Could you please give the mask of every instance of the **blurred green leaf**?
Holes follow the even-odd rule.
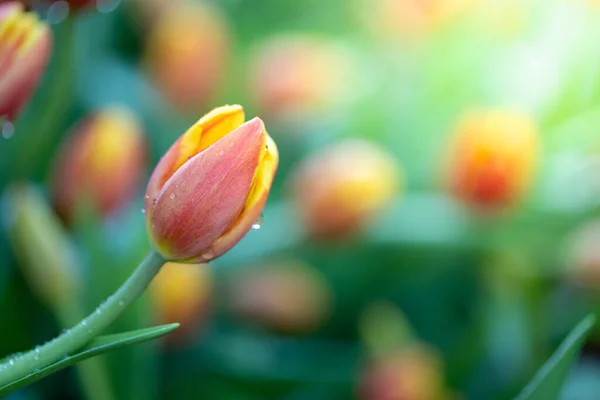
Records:
[[[594,315],[589,315],[576,326],[562,343],[552,356],[542,367],[537,373],[532,380],[519,395],[515,400],[548,400],[557,399],[561,391],[563,385],[584,343],[594,324],[596,319]]]
[[[87,359],[113,350],[151,340],[167,334],[178,328],[180,324],[176,323],[117,334],[98,337],[76,354],[71,356],[67,356],[60,361],[1,388],[0,389],[0,396],[4,396],[34,382],[39,380],[53,373]]]

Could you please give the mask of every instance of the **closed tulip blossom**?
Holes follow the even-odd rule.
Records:
[[[90,202],[103,215],[108,215],[116,211],[133,198],[140,184],[146,165],[146,146],[142,129],[136,117],[128,108],[113,106],[102,110],[81,122],[75,127],[58,153],[52,177],[52,195],[56,209],[65,219],[69,220],[82,202]]]
[[[146,191],[145,202],[146,220],[151,241],[158,252],[167,260],[187,262],[206,262],[220,256],[232,247],[248,232],[259,217],[264,206],[278,165],[277,147],[267,133],[263,122],[258,117],[246,122],[242,106],[233,105],[218,108],[211,111],[185,132],[165,154],[156,167],[151,177]]]
[[[25,12],[22,5],[16,2],[0,3],[0,126],[3,119],[14,120],[23,106],[27,103],[39,81],[45,69],[51,52],[52,42],[51,32],[47,24],[39,20],[36,14],[29,12]]]
[[[538,134],[535,124],[528,116],[505,110],[477,110],[466,114],[460,119],[449,147],[444,168],[444,176],[445,182],[451,193],[464,202],[482,211],[489,211],[504,208],[518,201],[530,185],[538,152],[537,138]]]
[[[310,234],[322,238],[335,239],[344,238],[358,231],[391,202],[396,194],[400,191],[403,175],[400,167],[393,157],[373,142],[354,139],[334,144],[308,157],[298,167],[293,180],[293,196],[302,220]]]

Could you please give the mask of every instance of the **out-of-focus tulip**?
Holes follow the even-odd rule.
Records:
[[[208,265],[170,263],[166,263],[149,286],[149,295],[159,323],[163,324],[172,323],[180,323],[181,327],[176,332],[174,338],[182,340],[182,335],[187,337],[193,335],[206,318],[212,293],[212,282]]]
[[[460,119],[449,147],[444,173],[445,181],[449,189],[457,198],[482,210],[487,210],[503,208],[517,201],[529,187],[538,153],[538,134],[535,124],[528,116],[505,110],[478,110],[467,113]]]
[[[283,36],[271,39],[262,44],[255,53],[250,79],[250,89],[261,111],[267,115],[276,118],[310,115],[320,111],[328,111],[341,104],[347,97],[348,88],[353,86],[351,80],[350,61],[347,53],[337,45],[322,38],[307,36]]]
[[[10,187],[6,194],[6,215],[10,215],[10,219],[7,229],[14,249],[14,253],[19,259],[19,264],[23,269],[23,273],[32,290],[47,306],[60,313],[64,306],[77,299],[78,282],[77,271],[73,251],[61,224],[41,195],[33,187],[22,185]]]
[[[332,298],[331,291],[326,281],[317,271],[298,261],[287,260],[258,267],[251,268],[238,275],[230,287],[230,305],[233,312],[246,321],[263,326],[274,331],[290,333],[304,333],[319,327],[330,314]]]
[[[302,218],[308,229],[314,236],[334,238],[344,237],[358,230],[390,202],[400,188],[402,181],[402,174],[398,163],[383,149],[371,142],[356,139],[334,144],[309,157],[299,166],[293,181],[293,195]]]
[[[570,236],[567,241],[566,256],[567,267],[565,271],[568,278],[578,285],[595,290],[600,289],[600,220],[593,220],[575,230]]]
[[[262,120],[255,118],[244,123],[245,117],[241,105],[219,107],[203,117],[178,139],[162,158],[152,174],[146,191],[145,206],[148,231],[155,248],[168,260],[201,263],[214,259],[229,250],[248,232],[259,217],[264,206],[278,165],[277,147],[267,133]]]
[[[373,360],[367,367],[360,381],[359,398],[365,400],[441,400],[450,398],[445,388],[443,380],[443,366],[437,354],[424,345],[415,344]]]
[[[10,2],[0,5],[0,118],[4,117],[10,120],[14,120],[19,112],[29,99],[44,71],[50,55],[52,44],[51,32],[47,24],[39,20],[36,14],[29,12],[24,12],[22,4]]]
[[[59,213],[69,220],[82,202],[90,202],[101,214],[106,215],[115,211],[132,199],[138,188],[145,170],[146,150],[142,129],[135,115],[127,109],[120,106],[113,106],[102,110],[81,122],[75,127],[58,153],[52,178],[52,193],[55,206]]]
[[[171,5],[158,15],[147,42],[146,62],[151,77],[163,94],[179,110],[194,112],[203,107],[215,93],[224,75],[230,51],[229,30],[223,15],[216,9],[205,3],[197,2],[184,2]]]
[[[421,36],[444,26],[455,19],[468,9],[477,0],[373,0],[362,1],[359,11],[360,17],[370,31],[385,38],[392,38],[411,39]]]

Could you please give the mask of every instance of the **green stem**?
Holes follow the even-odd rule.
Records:
[[[93,312],[74,327],[51,341],[22,355],[10,358],[0,365],[0,387],[5,386],[15,380],[26,376],[38,369],[44,368],[56,362],[82,347],[98,335],[123,313],[125,309],[135,301],[144,291],[153,278],[158,272],[165,261],[156,251],[152,250],[122,286]]]

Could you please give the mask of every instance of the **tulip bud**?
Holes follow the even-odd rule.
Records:
[[[303,333],[314,330],[323,323],[330,314],[332,296],[330,288],[322,276],[315,270],[308,266],[296,261],[286,261],[248,269],[236,277],[230,288],[230,307],[235,314],[248,322],[257,324],[278,332],[293,333]]]
[[[569,237],[567,243],[567,252],[566,257],[567,267],[566,271],[567,277],[578,285],[592,290],[596,290],[600,289],[600,220],[594,220],[576,229]]]
[[[256,118],[244,123],[245,116],[241,106],[235,105],[217,108],[205,115],[174,143],[157,165],[149,181],[145,198],[146,221],[151,240],[157,250],[168,260],[201,263],[214,259],[229,250],[248,232],[259,217],[264,206],[278,165],[277,147],[267,133],[262,120]]]
[[[443,382],[443,367],[438,355],[423,345],[414,344],[410,346],[375,359],[367,366],[360,381],[359,398],[363,400],[440,400],[449,398]]]
[[[19,261],[19,266],[23,267],[23,274],[32,291],[48,306],[59,313],[68,302],[76,301],[78,288],[77,275],[74,254],[61,224],[43,198],[33,187],[22,185],[10,187],[6,192],[5,205],[5,212],[9,222],[7,228],[15,254]]]
[[[212,290],[211,276],[207,265],[169,263],[165,264],[149,286],[149,295],[159,324],[178,323],[182,324],[174,336],[178,341],[182,339],[193,335],[207,316]]]
[[[321,111],[328,111],[341,104],[347,97],[347,88],[351,86],[350,61],[347,54],[332,42],[314,37],[290,36],[288,37],[277,37],[266,42],[257,50],[250,79],[250,89],[261,111],[276,118],[312,114]]]
[[[530,184],[538,152],[537,143],[537,131],[533,121],[527,116],[503,110],[480,110],[470,112],[461,118],[449,148],[444,171],[445,181],[450,191],[460,200],[484,210],[499,209],[518,201]]]
[[[472,5],[475,1],[469,0],[365,0],[359,11],[361,19],[370,31],[385,38],[414,38],[426,34],[446,25],[455,19]]]
[[[52,44],[51,32],[47,24],[39,20],[36,14],[29,12],[24,12],[22,4],[11,2],[0,5],[0,119],[5,118],[9,120],[14,120],[22,108],[28,101],[39,81],[45,69],[50,55]]]
[[[224,74],[227,61],[229,57],[230,41],[228,28],[224,17],[214,8],[204,3],[189,3],[171,5],[158,15],[148,39],[146,54],[146,60],[150,76],[164,95],[176,108],[194,112],[205,105],[215,93]]]
[[[293,180],[294,198],[303,220],[310,232],[319,237],[339,238],[355,232],[361,228],[389,203],[400,188],[402,176],[399,166],[391,156],[376,144],[362,140],[349,140],[330,146],[306,159],[299,167]]]
[[[68,220],[72,218],[80,202],[89,201],[104,216],[118,209],[135,196],[145,169],[146,150],[142,129],[134,114],[126,108],[113,106],[105,109],[79,123],[73,130],[58,153],[52,176],[52,194],[55,206],[59,213]]]

